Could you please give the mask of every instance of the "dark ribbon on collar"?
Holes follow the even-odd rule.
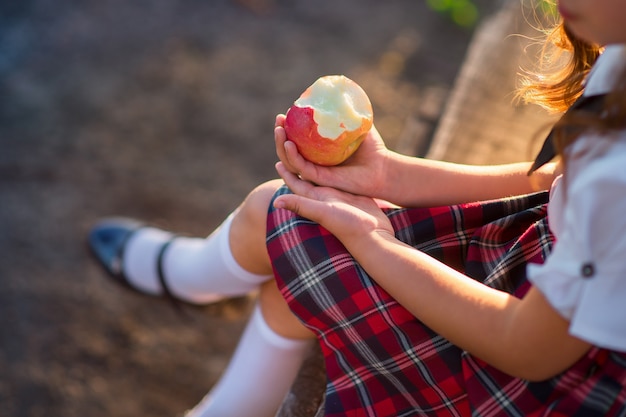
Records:
[[[578,99],[573,104],[562,117],[561,120],[574,111],[584,111],[592,113],[598,113],[602,110],[606,94],[598,94],[600,95],[582,96]],[[547,136],[537,156],[528,173],[529,176],[538,169],[550,161],[556,156],[556,152],[554,143],[555,129],[553,128]]]

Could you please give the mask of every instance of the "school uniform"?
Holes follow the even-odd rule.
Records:
[[[565,372],[543,382],[531,382],[507,375],[460,349],[425,326],[373,281],[333,235],[318,225],[291,212],[270,207],[267,229],[267,246],[279,288],[294,313],[316,334],[325,358],[327,381],[325,412],[329,416],[626,416],[626,279],[626,264],[623,260],[626,244],[626,134],[622,132],[607,138],[588,133],[568,149],[567,177],[556,180],[551,191],[498,200],[429,208],[385,209],[398,239],[481,282],[521,298],[534,284],[558,312],[571,322],[571,333],[595,346]],[[599,59],[588,80],[585,95],[606,93],[626,59],[623,46],[610,46]],[[289,192],[285,186],[276,195]]]

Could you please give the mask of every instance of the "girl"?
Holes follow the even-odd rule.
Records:
[[[284,135],[282,115],[278,116],[275,132],[280,180],[263,184],[207,239],[176,238],[169,233],[123,220],[107,220],[95,227],[90,237],[93,250],[110,273],[137,290],[198,304],[260,288],[259,304],[221,381],[189,416],[272,416],[315,335],[324,353],[328,381],[325,408],[327,416],[371,416],[626,415],[626,269],[622,257],[626,250],[626,49],[626,2],[619,0],[561,0],[558,7],[563,19],[551,38],[557,45],[573,49],[569,67],[553,77],[541,77],[523,90],[526,97],[556,110],[572,106],[552,132],[537,162],[485,167],[474,167],[401,156],[386,149],[374,128],[356,154],[341,167],[323,168],[305,161]],[[550,161],[554,147],[563,160],[562,169]]]

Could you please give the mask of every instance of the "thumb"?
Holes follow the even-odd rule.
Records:
[[[319,214],[321,210],[315,208],[321,203],[314,200],[294,194],[285,194],[276,198],[273,205],[278,209],[285,209],[291,211],[300,216],[319,223]]]

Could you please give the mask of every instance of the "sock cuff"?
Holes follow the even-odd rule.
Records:
[[[294,339],[283,336],[275,332],[268,324],[264,318],[259,304],[257,302],[252,313],[251,320],[263,338],[265,340],[276,348],[287,350],[304,350],[310,348],[313,344],[313,339]]]
[[[240,266],[234,258],[230,246],[230,240],[229,238],[232,221],[236,212],[233,212],[227,217],[219,228],[213,233],[217,233],[218,243],[219,249],[226,266],[230,272],[245,282],[256,285],[266,282],[274,276],[272,275],[262,275],[249,272]]]

